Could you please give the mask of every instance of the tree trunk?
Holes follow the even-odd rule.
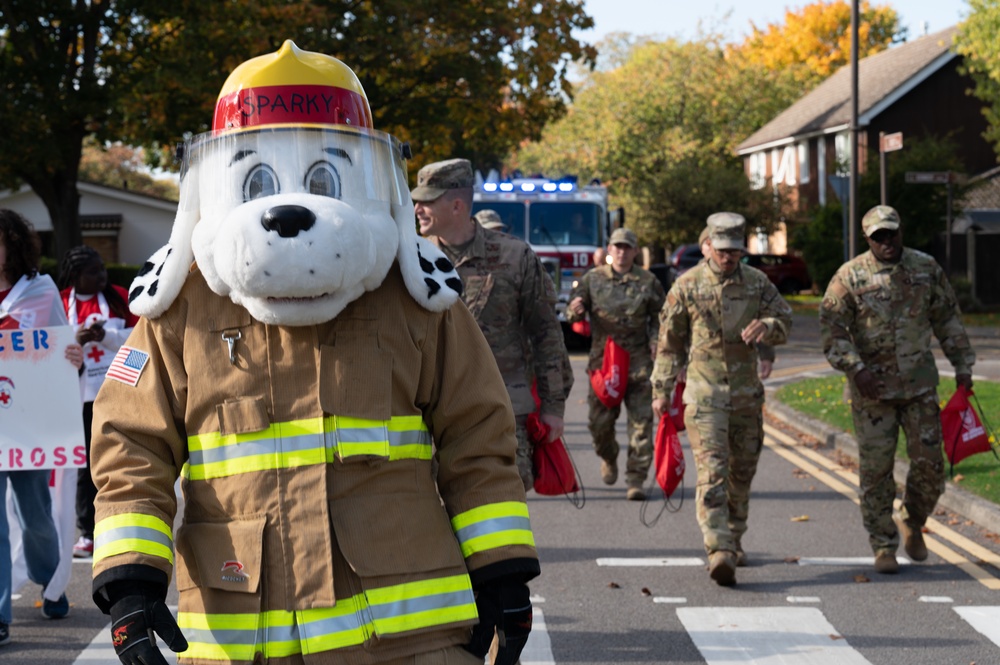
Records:
[[[53,231],[52,258],[59,262],[70,248],[82,245],[82,234],[79,222],[79,205],[80,197],[77,188],[78,160],[72,167],[55,172],[45,181],[28,183],[45,206],[50,218]]]

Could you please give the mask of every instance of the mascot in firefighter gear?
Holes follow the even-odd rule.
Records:
[[[391,136],[373,129],[370,108],[357,76],[339,60],[285,43],[278,52],[248,60],[231,73],[218,99],[212,130],[188,141],[184,149],[179,210],[169,240],[145,265],[129,291],[132,310],[143,317],[115,359],[95,404],[92,466],[97,487],[93,599],[112,619],[112,640],[122,663],[164,664],[157,636],[187,664],[481,663],[495,635],[501,645],[497,661],[514,661],[532,626],[527,581],[540,573],[523,488],[515,466],[514,419],[505,387],[477,323],[457,300],[462,286],[446,256],[416,234],[405,168],[408,149]],[[176,620],[164,603],[171,574],[180,595]],[[176,529],[176,479],[180,478],[184,510]]]

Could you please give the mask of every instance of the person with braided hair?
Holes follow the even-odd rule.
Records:
[[[95,519],[94,499],[97,493],[89,464],[93,415],[93,404],[111,362],[139,319],[128,310],[126,289],[109,282],[106,268],[100,254],[89,246],[81,245],[67,251],[60,266],[58,283],[69,324],[77,327],[76,340],[84,348],[84,370],[80,377],[86,450],[88,465],[79,469],[76,487],[76,525],[81,534],[73,549],[74,558],[92,556]]]

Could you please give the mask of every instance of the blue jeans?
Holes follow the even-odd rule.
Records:
[[[48,484],[51,471],[47,470],[0,472],[0,496],[5,499],[8,479],[13,490],[14,504],[23,534],[24,553],[29,577],[35,583],[44,586],[48,584],[57,569],[60,560],[59,541],[51,510],[51,496]],[[7,507],[5,501],[0,514],[0,622],[7,624],[12,622],[11,596],[12,592],[12,564]]]

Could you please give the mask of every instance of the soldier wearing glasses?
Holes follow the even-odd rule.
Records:
[[[875,570],[888,575],[899,571],[895,554],[902,534],[906,554],[915,561],[925,561],[928,552],[920,531],[945,487],[944,466],[940,444],[942,437],[936,390],[939,378],[931,348],[931,334],[935,336],[955,370],[957,383],[971,389],[975,356],[961,321],[956,297],[941,267],[930,256],[903,246],[899,212],[888,206],[876,206],[863,215],[862,228],[870,250],[842,265],[831,281],[819,311],[824,352],[833,367],[845,373],[849,379],[853,421],[859,445],[862,518],[875,556]],[[899,428],[904,430],[910,465],[897,528],[892,516],[895,486],[892,474]]]

